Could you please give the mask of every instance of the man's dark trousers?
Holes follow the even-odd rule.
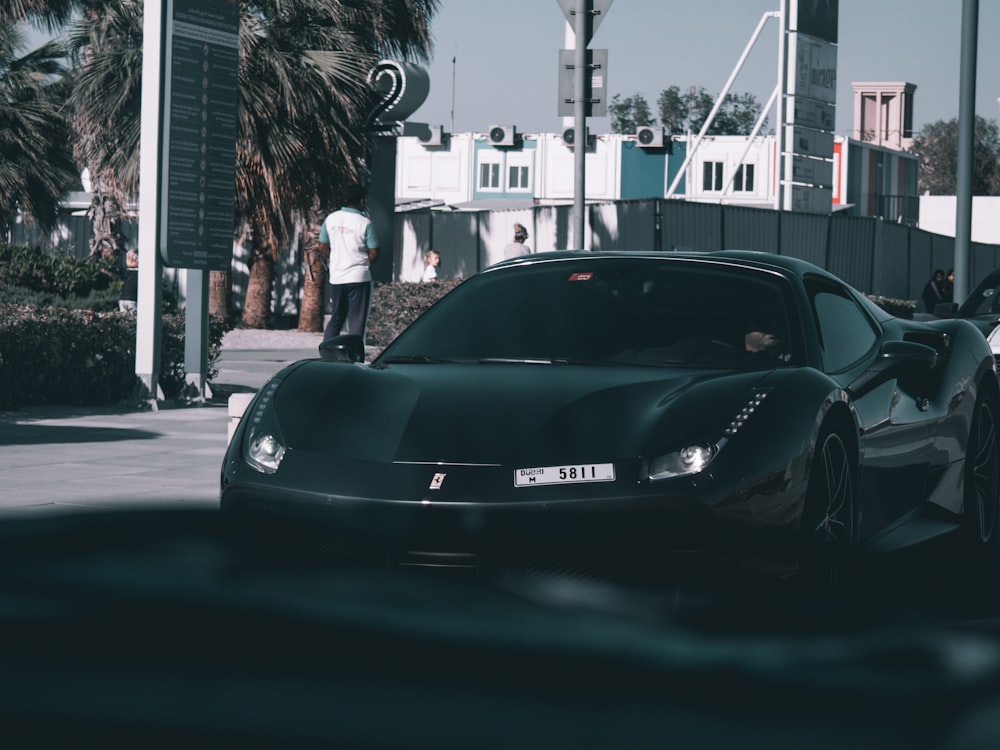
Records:
[[[332,316],[324,332],[324,340],[331,338],[340,334],[346,320],[350,334],[360,334],[364,338],[366,324],[370,308],[372,285],[370,281],[329,285]]]

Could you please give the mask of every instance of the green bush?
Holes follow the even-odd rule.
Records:
[[[387,284],[376,284],[373,293],[372,307],[366,330],[366,343],[378,347],[387,345],[408,325],[435,302],[460,284],[462,280],[446,280],[433,283],[409,282],[398,282]]]
[[[83,259],[48,256],[38,250],[16,245],[0,245],[0,277],[5,285],[21,287],[37,292],[50,293],[64,298],[86,296],[95,291],[107,290],[116,282],[120,282],[121,272],[116,262],[109,259]]]
[[[92,310],[96,312],[113,312],[118,310],[118,297],[120,290],[121,282],[114,282],[110,287],[100,290],[92,290],[84,296],[74,296],[64,297],[54,292],[42,292],[18,286],[0,285],[0,304],[25,306],[56,307],[79,310]]]
[[[123,401],[131,395],[136,384],[135,365],[136,319],[130,315],[51,307],[0,305],[0,408],[7,409],[41,404],[108,405]],[[182,315],[166,315],[162,318],[160,387],[167,399],[181,395],[185,384],[184,361],[184,319]],[[216,376],[224,325],[221,320],[212,318],[209,327],[209,378]]]
[[[174,398],[181,395],[186,384],[185,358],[184,354],[185,338],[185,315],[181,313],[162,316],[161,336],[161,364],[159,378],[159,384],[166,398]],[[212,381],[218,374],[217,364],[221,355],[223,335],[228,328],[223,318],[210,315],[208,323],[208,370],[205,377]],[[132,320],[133,342],[135,335],[134,318],[128,317]]]
[[[114,260],[55,257],[25,247],[0,244],[0,409],[40,404],[106,405],[122,401],[132,396],[136,385],[135,366],[136,319],[117,312],[121,284],[121,272]],[[176,313],[176,300],[164,289],[161,334],[159,387],[167,399],[182,395],[186,382],[184,367],[184,316]],[[216,376],[225,324],[221,319],[209,318],[209,379]]]

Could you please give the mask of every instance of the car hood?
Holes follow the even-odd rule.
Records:
[[[679,439],[716,440],[751,392],[772,371],[728,372],[682,369],[529,364],[447,364],[403,365],[379,368],[312,361],[285,373],[274,399],[284,442],[292,449],[378,462],[415,462],[520,463],[544,457],[546,461],[571,463],[638,455],[676,445]]]

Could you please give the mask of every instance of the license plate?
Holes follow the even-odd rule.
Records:
[[[514,482],[516,487],[558,484],[564,484],[615,481],[614,463],[603,463],[601,464],[587,464],[541,467],[518,469],[514,471]]]

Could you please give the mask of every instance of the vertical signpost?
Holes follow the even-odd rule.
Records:
[[[368,79],[379,98],[369,115],[366,130],[367,143],[366,164],[369,179],[367,207],[380,248],[380,256],[386,258],[372,268],[373,280],[391,282],[393,266],[396,262],[394,229],[397,146],[396,134],[404,123],[425,101],[430,89],[430,80],[426,69],[413,63],[382,59],[368,74]]]
[[[779,147],[782,159],[777,192],[779,209],[814,213],[830,213],[832,208],[834,124],[835,120],[838,14],[837,0],[819,4],[802,0],[783,0],[781,42],[784,54],[783,93],[780,121]]]
[[[238,81],[238,4],[232,0],[168,0],[168,36],[165,50],[164,153],[160,211],[163,218],[159,250],[166,266],[203,270],[228,268],[232,257],[234,220],[236,160],[236,125]]]
[[[567,75],[571,75],[573,96],[569,99],[563,95],[559,100],[559,116],[569,116],[566,105],[571,104],[574,122],[574,247],[581,250],[585,248],[585,160],[587,141],[586,116],[600,116],[606,113],[606,99],[594,100],[595,88],[602,92],[606,90],[606,69],[599,72],[596,88],[593,64],[588,64],[588,46],[592,36],[605,16],[613,0],[557,0],[567,19],[574,29],[575,43],[572,68],[560,62],[560,93],[567,88],[563,83]],[[602,58],[606,67],[606,51]]]
[[[140,256],[140,289],[137,311],[136,373],[150,398],[156,396],[160,361],[161,270],[163,265],[186,269],[187,293],[185,337],[185,366],[189,385],[203,395],[206,387],[208,339],[207,271],[227,268],[231,265],[235,201],[239,7],[236,0],[147,0],[144,7],[144,59],[141,120],[139,252]]]

